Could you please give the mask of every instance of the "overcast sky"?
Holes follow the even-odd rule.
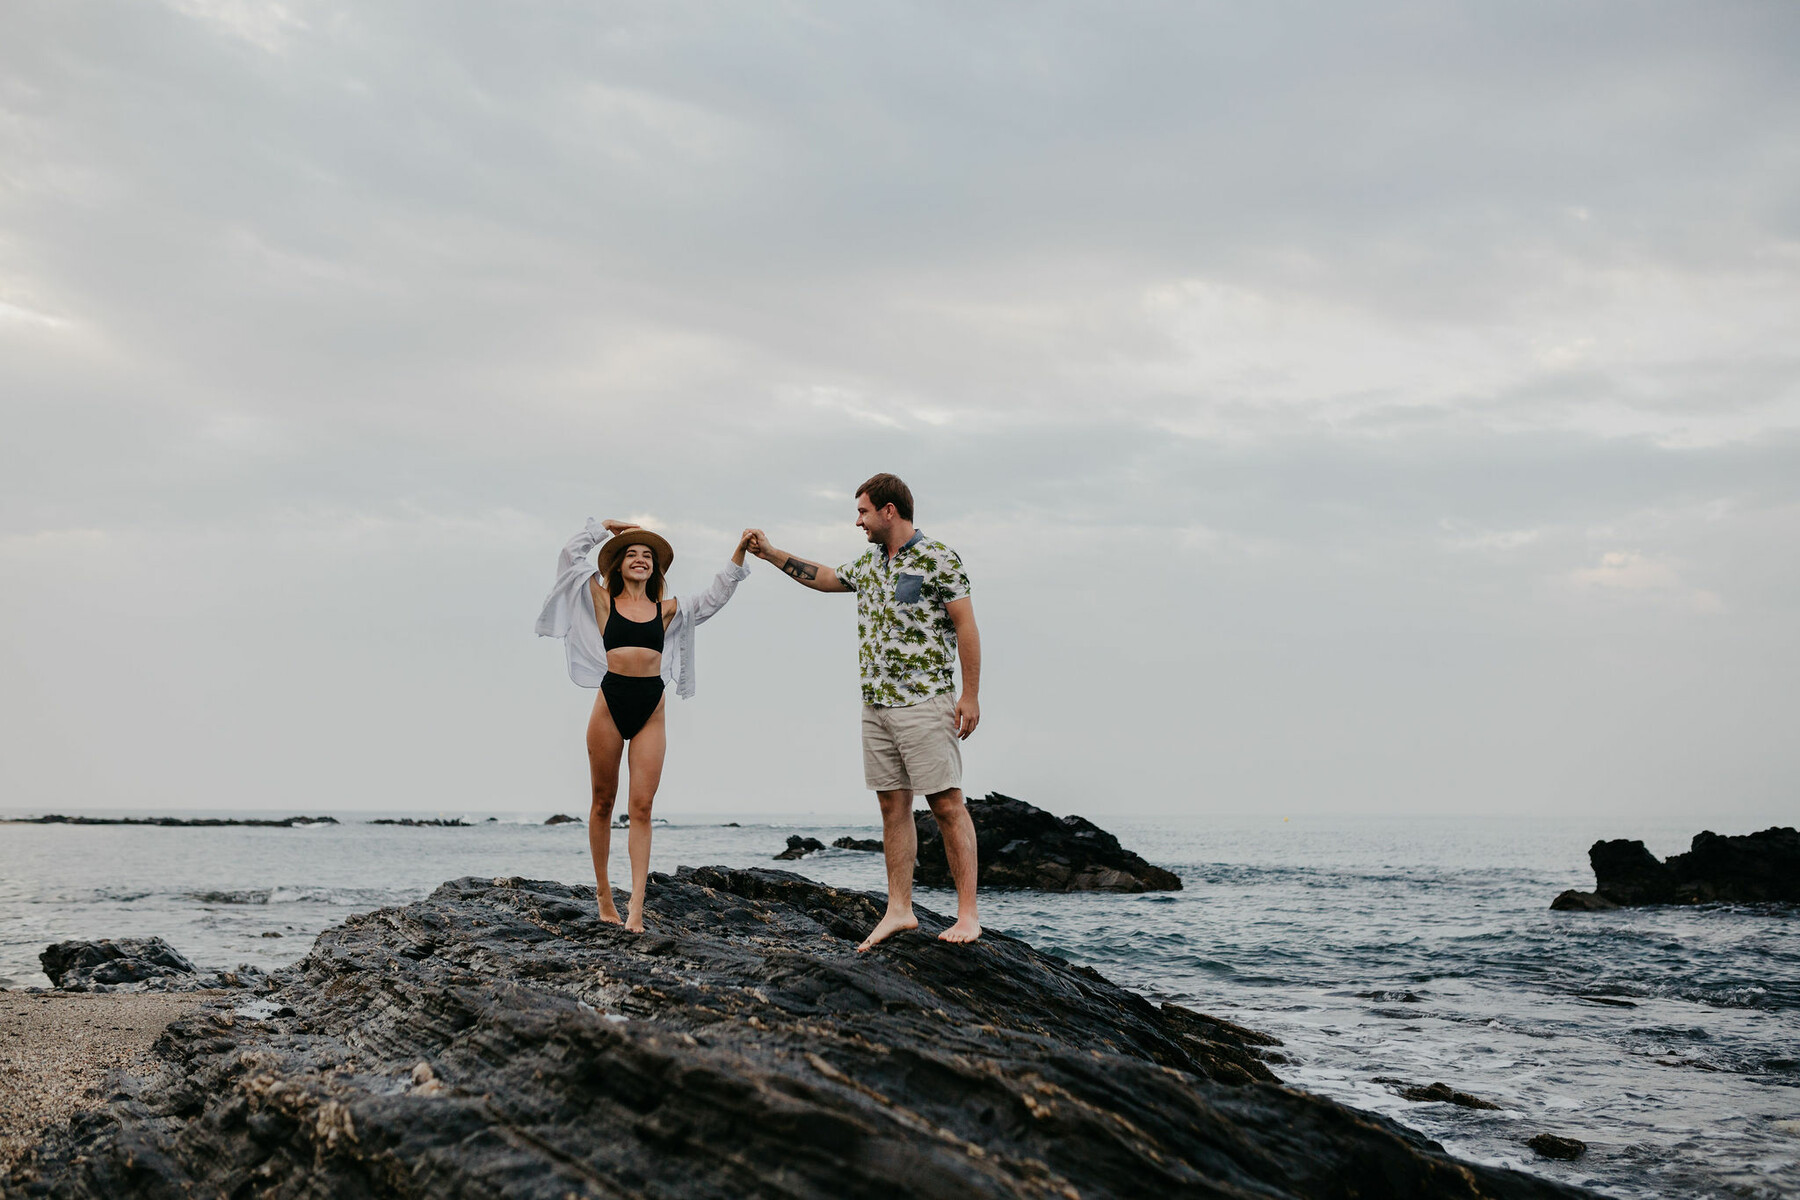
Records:
[[[879,469],[911,481],[922,528],[961,551],[986,649],[982,729],[966,747],[967,783],[1067,812],[1592,814],[1738,830],[1800,810],[1800,9],[1792,4],[518,4],[9,0],[0,25],[0,806],[582,811],[589,693],[567,681],[558,644],[531,635],[559,545],[591,514],[651,521],[675,542],[677,589],[703,585],[745,524],[762,524],[781,547],[837,564],[861,551],[850,488]],[[698,697],[673,708],[661,813],[811,811],[874,820],[861,785],[852,599],[816,596],[762,565],[698,638]]]

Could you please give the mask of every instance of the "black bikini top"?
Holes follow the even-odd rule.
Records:
[[[650,620],[639,622],[623,617],[614,602],[602,632],[604,649],[609,650],[630,647],[641,647],[659,652],[663,651],[665,636],[661,607],[658,603],[656,614]]]

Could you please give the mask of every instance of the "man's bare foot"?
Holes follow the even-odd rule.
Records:
[[[860,952],[866,951],[898,932],[916,929],[918,924],[913,912],[909,911],[903,914],[887,913],[872,931],[856,949]]]
[[[953,925],[938,935],[939,939],[951,943],[968,943],[977,940],[983,931],[977,919],[971,916],[959,918]]]

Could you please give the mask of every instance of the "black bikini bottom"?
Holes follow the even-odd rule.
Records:
[[[609,672],[603,676],[600,688],[614,723],[623,739],[629,740],[638,734],[654,713],[664,694],[664,682],[660,675],[644,677],[627,676]]]

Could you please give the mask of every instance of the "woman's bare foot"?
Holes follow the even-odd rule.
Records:
[[[641,902],[634,902],[629,905],[624,927],[629,932],[640,933],[644,931],[643,906]]]
[[[611,895],[610,889],[602,887],[597,890],[598,912],[599,918],[604,922],[615,924],[622,924],[621,918]]]
[[[939,939],[951,943],[968,943],[977,940],[983,931],[976,917],[960,917],[953,925],[938,935]]]
[[[884,915],[875,928],[856,949],[860,952],[866,951],[898,932],[916,929],[918,924],[916,917],[910,910],[897,914],[891,911]]]

